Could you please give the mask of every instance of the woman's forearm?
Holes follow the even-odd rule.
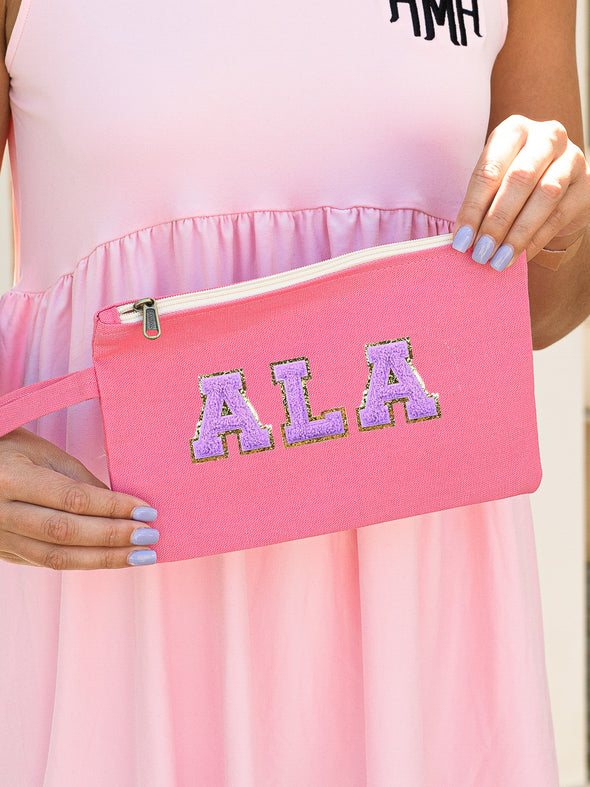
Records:
[[[562,338],[581,323],[590,313],[590,228],[586,231],[582,244],[575,256],[568,260],[555,271],[539,266],[532,259],[528,265],[529,292],[533,345],[534,349],[543,349]]]

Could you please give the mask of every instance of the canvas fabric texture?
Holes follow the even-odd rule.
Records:
[[[0,434],[36,416],[81,399],[99,397],[111,488],[150,500],[158,511],[158,561],[181,560],[315,536],[535,491],[540,479],[526,267],[524,255],[502,277],[451,249],[447,235],[433,248],[385,253],[373,250],[376,259],[267,292],[247,292],[227,302],[196,306],[198,296],[178,298],[174,312],[164,299],[142,314],[139,307],[136,322],[122,322],[121,307],[113,306],[97,312],[93,340],[94,377],[89,370],[9,394],[0,404]],[[194,505],[208,501],[208,522],[190,521]],[[463,316],[469,307],[478,317],[467,326]],[[506,395],[507,381],[513,381],[509,407]]]

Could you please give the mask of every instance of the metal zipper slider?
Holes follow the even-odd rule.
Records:
[[[160,322],[156,303],[154,298],[144,298],[135,302],[133,305],[134,310],[143,312],[143,334],[148,339],[157,339],[161,334]],[[148,331],[152,332],[152,335],[148,334]]]

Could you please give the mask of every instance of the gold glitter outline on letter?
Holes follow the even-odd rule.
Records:
[[[227,443],[227,435],[232,434],[237,434],[238,447],[240,455],[245,455],[275,449],[274,437],[272,433],[272,425],[262,425],[256,412],[252,404],[245,393],[246,389],[246,383],[243,369],[234,369],[226,371],[203,375],[199,375],[199,388],[203,400],[201,414],[196,428],[195,437],[190,440],[192,462],[197,463],[221,459],[229,457],[229,451]],[[258,425],[263,429],[267,430],[270,441],[270,446],[262,448],[243,451],[241,445],[240,436],[243,430],[239,429],[229,430],[218,434],[222,441],[224,453],[216,456],[206,457],[197,459],[194,454],[194,448],[193,443],[198,441],[201,428],[206,407],[207,395],[201,390],[201,380],[205,378],[230,374],[237,372],[240,374],[241,382],[241,387],[237,390],[243,397]],[[231,408],[224,397],[223,402],[231,412]]]
[[[281,431],[283,443],[286,448],[333,439],[347,437],[349,433],[347,418],[344,407],[338,407],[323,411],[319,416],[313,417],[309,401],[307,386],[305,381],[312,379],[308,358],[304,356],[270,363],[272,379],[273,385],[280,384],[287,422],[281,425]],[[292,425],[290,418],[290,411],[288,405],[284,381],[276,379],[274,369],[275,366],[295,361],[305,361],[307,374],[300,378],[302,382],[305,402],[309,421],[318,421],[323,419],[327,413],[339,411],[343,419],[344,433],[315,438],[291,443],[287,442],[285,432],[286,427]]]
[[[359,431],[367,431],[395,426],[395,416],[393,410],[393,405],[399,402],[403,402],[406,423],[416,423],[422,421],[433,420],[441,417],[441,412],[438,393],[428,393],[423,380],[412,362],[413,358],[413,353],[409,337],[403,337],[393,340],[385,340],[373,343],[369,343],[365,345],[365,353],[369,369],[369,378],[363,394],[362,402],[361,406],[356,408],[357,423]],[[406,347],[408,354],[405,359],[415,376],[422,389],[428,398],[434,399],[437,412],[436,415],[413,419],[408,419],[407,405],[408,397],[403,397],[383,403],[387,405],[390,419],[388,423],[371,426],[367,427],[363,427],[360,420],[360,410],[366,408],[366,403],[373,371],[374,364],[370,362],[368,355],[368,347],[396,343],[402,341],[406,343]]]

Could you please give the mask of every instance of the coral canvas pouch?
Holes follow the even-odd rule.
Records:
[[[540,479],[525,255],[500,274],[451,249],[449,235],[419,241],[376,247],[248,282],[167,298],[147,298],[102,309],[94,316],[93,367],[16,391],[0,398],[0,435],[56,409],[90,398],[99,397],[111,488],[141,497],[158,509],[158,562],[174,561],[324,534],[534,491]]]

